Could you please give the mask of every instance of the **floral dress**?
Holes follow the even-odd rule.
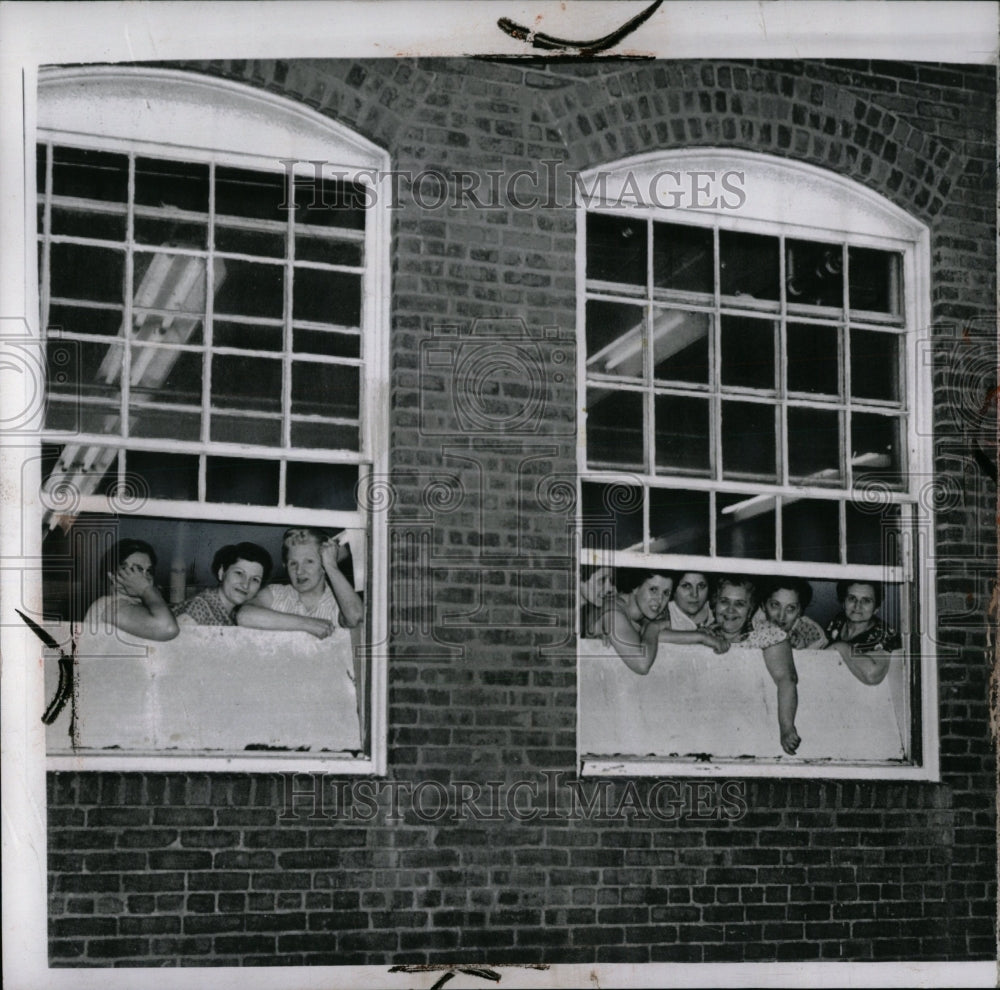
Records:
[[[831,621],[826,630],[826,634],[831,644],[837,642],[848,642],[853,649],[861,653],[870,652],[879,649],[891,651],[901,648],[901,639],[898,633],[877,616],[873,617],[868,628],[850,640],[844,638],[848,621],[845,613],[840,613]]]

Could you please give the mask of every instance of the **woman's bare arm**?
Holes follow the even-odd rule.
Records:
[[[790,645],[786,639],[763,649],[763,654],[766,667],[777,688],[778,715],[781,744],[785,752],[791,755],[795,753],[801,741],[794,724],[797,710],[797,675]]]
[[[123,564],[115,574],[109,574],[113,587],[119,594],[141,599],[139,603],[119,601],[110,602],[108,606],[114,610],[114,616],[107,616],[118,628],[131,635],[156,641],[170,641],[178,635],[179,629],[176,619],[149,575],[139,570],[127,570]]]
[[[329,539],[321,548],[321,558],[324,569],[337,603],[340,615],[340,624],[347,628],[355,628],[364,618],[364,606],[359,596],[339,567],[337,561],[339,544]]]
[[[869,686],[876,686],[884,680],[889,670],[890,654],[882,650],[877,650],[871,653],[861,653],[853,649],[849,643],[841,641],[831,644],[830,648],[837,651],[852,674],[860,681]]]

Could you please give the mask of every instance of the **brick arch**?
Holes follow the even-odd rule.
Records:
[[[574,88],[553,93],[548,101],[552,125],[563,133],[572,167],[585,167],[601,161],[652,150],[699,146],[730,147],[797,159],[848,176],[879,192],[909,212],[929,221],[941,211],[962,164],[958,156],[935,138],[863,93],[856,93],[839,84],[742,63],[657,62],[630,66],[609,77],[581,77]]]

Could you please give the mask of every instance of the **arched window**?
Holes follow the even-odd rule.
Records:
[[[340,537],[343,571],[363,599],[366,617],[347,647],[358,696],[357,744],[324,736],[324,728],[262,730],[262,739],[178,733],[155,699],[136,739],[78,735],[72,741],[76,753],[108,747],[225,753],[258,749],[327,754],[346,769],[384,767],[384,673],[370,662],[370,644],[383,638],[385,596],[368,590],[385,588],[383,530],[358,499],[372,474],[384,472],[388,218],[374,191],[378,174],[389,166],[386,154],[348,129],[298,104],[242,86],[171,70],[114,67],[60,69],[42,73],[39,86],[37,160],[39,289],[49,386],[43,448],[42,519],[46,568],[45,612],[79,622],[92,598],[98,547],[125,536],[152,542],[161,556],[156,578],[175,603],[216,582],[210,563],[218,546],[250,540],[279,558],[287,527],[315,527]],[[223,699],[217,722],[242,720],[225,709],[225,686],[202,685]],[[61,734],[49,751],[66,749]]]
[[[860,692],[866,705],[879,696],[898,729],[870,760],[846,737],[858,735],[836,710],[820,732],[803,725],[800,754],[753,753],[763,764],[781,762],[783,773],[843,772],[850,764],[905,766],[914,774],[934,773],[935,715],[930,631],[934,628],[932,561],[920,559],[921,534],[930,533],[929,511],[920,495],[931,476],[929,375],[918,335],[928,320],[928,237],[926,228],[880,195],[818,168],[748,152],[700,149],[642,156],[577,176],[579,209],[580,497],[581,565],[607,567],[626,577],[631,567],[703,574],[708,584],[725,571],[750,575],[758,592],[776,579],[805,579],[811,587],[810,613],[824,626],[838,616],[837,582],[871,582],[884,594],[879,617],[901,633],[901,644],[884,685],[861,685],[834,653],[825,653],[825,678]],[[704,772],[706,758],[723,768],[748,752],[743,741],[718,728],[714,736],[679,728],[657,756],[696,751],[703,757],[692,772]],[[606,768],[602,755],[649,753],[650,738],[622,740],[581,729],[581,755]],[[803,682],[821,660],[801,657],[798,712],[806,716],[821,689]],[[582,725],[596,724],[601,704],[591,711],[582,681]],[[724,686],[706,680],[701,686],[708,695]],[[710,704],[690,716],[706,717]]]

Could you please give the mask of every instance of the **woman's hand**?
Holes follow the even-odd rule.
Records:
[[[731,645],[728,639],[718,633],[713,633],[707,630],[700,630],[701,637],[701,642],[705,645],[713,649],[716,654],[722,654],[728,651]]]
[[[792,727],[780,730],[780,734],[781,746],[786,753],[790,755],[794,755],[802,740],[793,726]]]
[[[116,593],[136,598],[142,598],[144,593],[154,588],[152,576],[142,568],[128,563],[123,563],[118,568],[116,572],[108,575],[112,586]]]
[[[329,572],[337,569],[341,561],[345,560],[349,556],[350,550],[341,544],[338,539],[331,537],[322,544],[320,548],[321,554],[321,561],[325,571]]]
[[[326,638],[332,634],[334,627],[330,621],[322,619],[307,618],[308,624],[304,631],[306,631],[317,638],[322,639]]]

